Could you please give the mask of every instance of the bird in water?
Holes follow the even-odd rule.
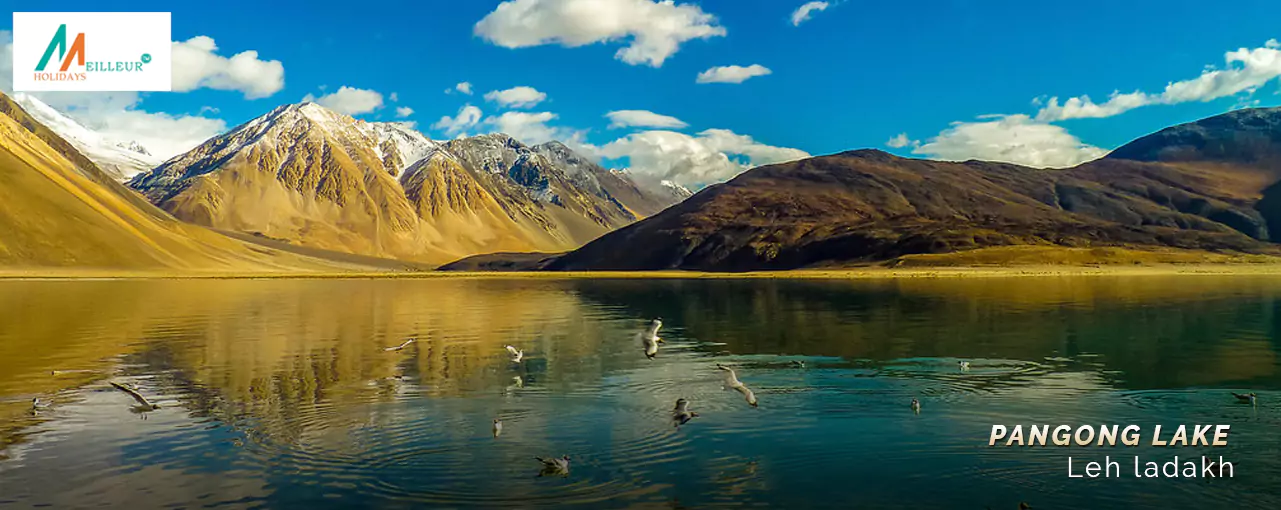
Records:
[[[689,401],[684,398],[679,398],[676,402],[673,412],[673,421],[676,422],[675,426],[678,427],[687,423],[700,415],[696,412],[692,412],[688,410]]]
[[[912,409],[915,413],[919,414],[921,409],[921,405],[918,399],[913,398],[910,405]]]
[[[413,338],[407,340],[398,346],[388,347],[383,350],[387,352],[400,351],[404,349],[415,341]]]
[[[646,330],[638,334],[641,339],[646,357],[653,360],[658,352],[658,344],[665,343],[657,334],[662,325],[661,318],[655,318],[650,324]]]
[[[152,403],[136,390],[126,385],[112,381],[110,384],[114,387],[128,394],[136,400],[144,410],[156,410],[160,408],[160,406]]]
[[[50,403],[41,400],[37,397],[32,399],[32,409],[35,410],[45,409],[49,407]]]
[[[501,434],[503,425],[501,419],[495,418],[493,421],[492,429],[493,437],[498,438]]]
[[[736,372],[731,368],[717,364],[717,368],[727,372],[724,385],[727,388],[733,389],[741,393],[744,397],[747,403],[753,407],[758,407],[757,399],[752,390],[737,379]]]
[[[799,368],[805,368],[806,366],[805,362],[800,360],[793,360],[791,363],[792,366]]]
[[[547,458],[535,457],[543,466],[539,476],[553,475],[558,474],[564,476],[568,475],[570,467],[570,458],[567,454],[559,458]]]
[[[1253,392],[1246,394],[1240,394],[1233,392],[1232,394],[1240,401],[1253,405],[1257,405],[1257,394]]]
[[[511,361],[514,363],[520,363],[523,359],[523,350],[520,350],[515,347],[511,345],[504,346],[511,356]]]
[[[513,376],[513,384],[517,389],[523,388],[524,384],[524,382],[522,378],[518,375],[517,376]]]
[[[966,361],[959,361],[958,364],[960,371],[969,371],[970,369],[970,362]]]

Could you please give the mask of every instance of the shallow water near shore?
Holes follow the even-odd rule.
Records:
[[[1279,508],[1281,499],[1281,276],[1189,276],[871,280],[487,279],[360,280],[0,281],[0,507],[417,507],[700,508],[734,506],[789,508],[1016,508],[1021,500],[1037,508]],[[1229,446],[1172,448],[987,447],[992,424],[1140,425],[1231,424]],[[1159,462],[1221,457],[1233,463],[1233,479],[1135,479],[1133,456]],[[1122,478],[1069,479],[1068,462],[1102,461],[1107,454],[1120,463]],[[635,336],[651,318],[662,316],[664,345],[653,361],[645,357]],[[758,409],[723,387],[717,363],[734,367],[759,398]],[[534,456],[572,456],[568,475],[541,476]],[[108,381],[130,382],[162,408],[146,413]],[[678,429],[670,419],[675,399],[686,398],[700,415]],[[1239,404],[1229,391],[1257,391],[1259,405]],[[525,350],[523,363],[510,363],[507,343]],[[505,424],[498,438],[490,430],[494,417]],[[52,404],[33,413],[33,397]],[[918,415],[908,405],[913,397],[923,404]],[[401,351],[384,350],[415,338]]]

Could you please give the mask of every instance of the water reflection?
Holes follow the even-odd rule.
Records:
[[[1043,507],[1123,508],[1127,505],[1216,508],[1230,495],[1233,508],[1274,508],[1281,498],[1267,481],[1281,473],[1274,430],[1278,424],[1277,295],[1281,279],[1205,277],[1176,278],[1059,278],[849,281],[719,280],[90,281],[0,282],[0,504],[68,506],[94,500],[122,506],[202,505],[383,507],[392,502],[457,506],[699,507],[752,504],[801,508],[853,501],[869,507],[1012,507],[1024,499]],[[1096,451],[988,449],[985,442],[991,423],[1233,423],[1233,445],[1216,451],[1243,466],[1234,480],[1082,482],[1065,478],[1066,455],[1097,455]],[[663,349],[650,361],[634,339],[651,317],[664,317]],[[756,409],[729,388],[716,364],[732,366],[760,400]],[[540,477],[536,456],[574,458],[570,476]],[[108,383],[129,383],[162,407],[132,414],[133,399]],[[699,417],[673,427],[673,402],[685,397]],[[1226,388],[1259,391],[1260,406],[1236,406]],[[53,404],[33,413],[33,396]],[[918,415],[907,405],[913,397],[923,403]],[[504,346],[524,351],[517,363]]]

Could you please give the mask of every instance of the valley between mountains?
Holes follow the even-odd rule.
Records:
[[[1281,109],[1245,109],[1165,129],[1120,147],[1104,158],[1068,169],[1039,169],[981,161],[949,162],[900,158],[877,150],[859,150],[755,168],[693,194],[677,185],[607,168],[559,141],[530,146],[501,133],[434,141],[405,124],[360,121],[309,102],[281,106],[163,162],[134,141],[108,139],[30,96],[0,97],[0,266],[12,269],[66,268],[220,273],[290,271],[365,272],[448,270],[644,271],[673,270],[728,272],[928,265],[1142,264],[1169,262],[1272,262],[1281,251]]]

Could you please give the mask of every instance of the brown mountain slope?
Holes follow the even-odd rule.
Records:
[[[28,116],[6,96],[0,94],[0,191],[0,266],[11,268],[66,267],[120,269],[251,270],[255,271],[352,268],[356,265],[332,262],[246,244],[197,227],[183,224],[116,183],[64,141]]]
[[[405,127],[361,122],[311,103],[282,106],[131,180],[129,185],[178,218],[223,230],[254,234],[299,245],[366,255],[438,263],[464,256],[495,251],[564,251],[578,246],[610,230],[634,221],[638,217],[604,191],[584,188],[544,156],[506,135],[496,134],[436,143]]]
[[[1211,210],[1249,218],[1251,211],[1208,195],[1178,191],[1208,205],[1198,209],[1162,205],[1139,193],[1098,179],[1099,174],[1164,171],[1173,179],[1184,178],[1176,169],[1145,168],[1141,163],[1108,162],[1107,167],[1087,165],[1068,171],[1030,169],[1014,165],[979,162],[953,163],[899,158],[879,151],[857,151],[753,169],[726,183],[711,187],[659,215],[605,236],[550,263],[548,268],[569,270],[682,269],[723,271],[781,269],[866,262],[919,253],[940,253],[991,246],[1019,245],[1100,246],[1163,246],[1196,249],[1259,250],[1263,244],[1226,225],[1204,217]],[[1164,190],[1143,189],[1143,193],[1156,194]]]

